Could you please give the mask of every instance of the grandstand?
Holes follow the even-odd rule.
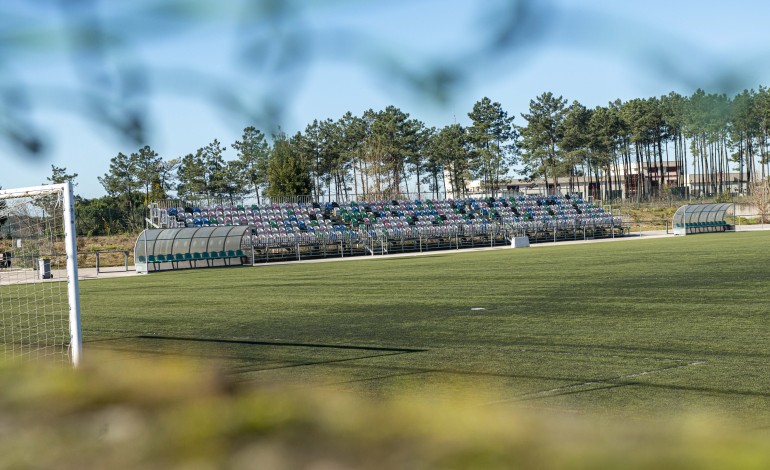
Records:
[[[623,236],[628,234],[629,223],[578,197],[555,195],[547,196],[519,195],[499,198],[490,197],[437,200],[383,200],[339,202],[311,202],[168,207],[151,206],[151,223],[160,229],[200,229],[210,227],[250,227],[249,231],[239,230],[240,242],[224,253],[220,250],[191,253],[174,253],[165,248],[162,253],[148,251],[145,240],[159,237],[143,234],[137,244],[138,259],[153,257],[153,266],[158,269],[181,267],[180,260],[188,261],[191,268],[201,263],[211,267],[213,258],[248,264],[275,261],[317,258],[371,255],[491,246],[509,246],[514,237],[526,237],[533,243]],[[196,238],[190,233],[185,238]]]

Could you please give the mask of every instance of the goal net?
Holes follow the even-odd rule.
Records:
[[[71,183],[24,188],[0,190],[0,337],[2,353],[5,359],[48,359],[68,361],[77,366],[81,355],[81,341],[76,246],[74,226],[74,209]]]

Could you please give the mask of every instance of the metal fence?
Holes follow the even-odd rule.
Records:
[[[535,223],[520,225],[494,223],[481,226],[439,227],[427,227],[384,230],[380,232],[365,230],[325,233],[304,232],[295,234],[265,235],[252,235],[250,242],[246,242],[241,248],[253,264],[283,261],[299,261],[313,259],[387,255],[397,253],[418,253],[431,251],[503,246],[510,246],[514,237],[528,237],[531,243],[538,243],[620,237],[629,235],[629,224],[618,220],[618,224],[578,223]]]

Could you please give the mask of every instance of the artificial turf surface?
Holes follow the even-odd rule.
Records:
[[[84,357],[93,360],[109,349],[135,355],[176,354],[206,358],[243,381],[318,387],[377,397],[407,392],[438,400],[462,396],[479,405],[528,406],[637,417],[696,410],[746,420],[758,427],[770,427],[770,232],[745,232],[656,239],[469,252],[444,252],[418,257],[387,257],[334,262],[191,270],[150,274],[146,276],[81,282]]]

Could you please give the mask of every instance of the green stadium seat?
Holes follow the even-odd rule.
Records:
[[[172,263],[172,267],[175,269],[179,267],[179,262],[185,261],[184,254],[182,253],[177,253],[172,256],[173,255],[169,255],[169,259]]]

